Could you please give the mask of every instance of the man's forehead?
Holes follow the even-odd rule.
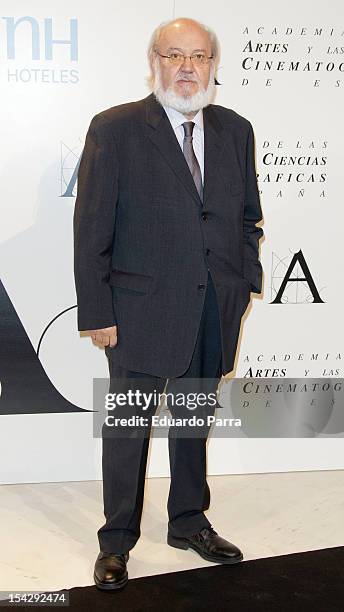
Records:
[[[161,33],[159,39],[159,43],[170,48],[179,48],[192,50],[197,49],[205,49],[210,46],[209,34],[200,28],[192,27],[185,27],[167,26]]]

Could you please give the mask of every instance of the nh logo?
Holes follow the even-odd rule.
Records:
[[[3,17],[6,29],[6,39],[7,59],[12,60],[16,60],[16,41],[19,34],[26,36],[29,30],[31,41],[31,56],[32,60],[53,60],[53,54],[54,46],[59,45],[68,45],[70,56],[71,61],[78,61],[78,24],[77,19],[70,19],[66,34],[69,38],[63,39],[53,38],[53,22],[52,18],[44,18],[41,25],[38,20],[30,16],[23,16],[16,20],[12,17]],[[40,43],[43,36],[43,44]]]

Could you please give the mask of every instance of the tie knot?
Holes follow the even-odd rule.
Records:
[[[191,121],[187,122],[184,122],[183,124],[185,137],[189,137],[192,136],[195,123]]]

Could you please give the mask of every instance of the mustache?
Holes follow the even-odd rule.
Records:
[[[176,81],[180,80],[187,81],[195,82],[199,84],[199,80],[197,78],[193,78],[187,75],[185,75],[181,74],[176,77],[175,80]]]

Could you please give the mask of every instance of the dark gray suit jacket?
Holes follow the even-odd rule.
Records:
[[[250,301],[250,291],[261,293],[262,269],[259,259],[259,240],[264,231],[257,224],[262,217],[255,172],[253,131],[250,122],[232,110],[218,105],[210,105],[203,109],[204,125],[204,197],[203,206],[182,151],[165,111],[152,93],[142,100],[113,107],[94,115],[88,130],[78,172],[78,185],[74,216],[74,269],[78,306],[78,330],[90,330],[118,324],[118,344],[111,350],[116,352],[119,363],[128,369],[169,378],[181,375],[188,367],[195,343],[203,305],[209,267],[217,294],[222,335],[223,375],[233,369],[241,319]]]

